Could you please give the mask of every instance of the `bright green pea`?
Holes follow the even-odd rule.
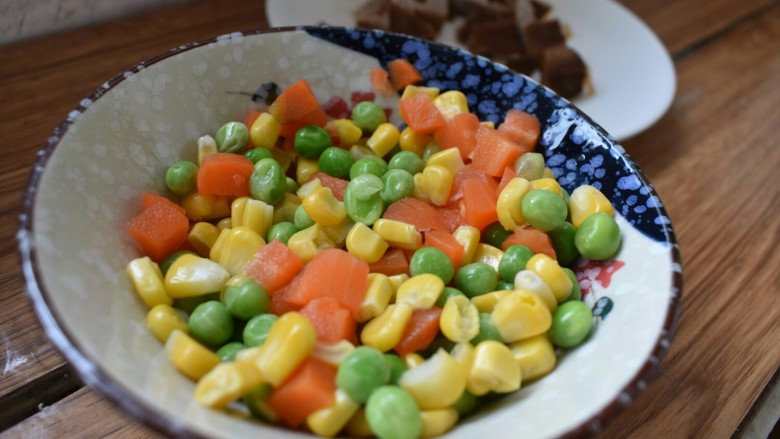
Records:
[[[577,230],[575,236],[575,246],[583,257],[593,260],[605,260],[614,256],[617,252],[620,246],[621,237],[619,227],[613,217],[605,212],[600,212],[589,215],[583,222]]]
[[[239,274],[232,277],[225,285],[222,290],[222,299],[227,308],[234,317],[244,320],[248,320],[255,316],[263,313],[268,309],[270,302],[268,294],[264,288],[248,276]]]
[[[372,347],[366,346],[359,346],[347,355],[339,366],[336,378],[336,385],[343,390],[356,402],[363,403],[367,401],[372,392],[391,381],[391,366],[380,351]]]
[[[234,325],[233,319],[227,307],[222,302],[216,301],[207,301],[197,306],[190,316],[188,323],[188,327],[191,333],[198,339],[209,345],[215,346],[225,343],[231,336],[233,331]]]
[[[287,244],[291,236],[299,231],[299,230],[293,223],[284,221],[286,222],[280,222],[270,227],[267,233],[266,237],[266,241],[270,242],[276,239],[280,241],[285,244]]]
[[[453,406],[461,417],[471,412],[476,406],[477,402],[477,398],[471,393],[467,390],[464,391],[460,398],[455,403]]]
[[[383,184],[380,178],[372,174],[364,174],[356,177],[349,182],[344,193],[344,203],[347,214],[353,221],[362,223],[370,226],[378,219],[380,218],[384,210],[384,206],[380,194]]]
[[[159,265],[160,270],[163,276],[164,277],[172,264],[181,256],[187,254],[197,255],[195,252],[187,250],[177,250],[165,256],[161,261]]]
[[[552,230],[547,233],[551,240],[553,248],[555,251],[557,259],[560,265],[568,265],[574,262],[579,255],[575,242],[576,228],[569,222],[564,221],[560,226]]]
[[[366,404],[365,411],[367,421],[372,432],[380,439],[406,439],[419,437],[422,427],[420,410],[410,394],[400,387],[392,385],[378,387],[371,395]]]
[[[269,158],[259,160],[255,165],[249,181],[249,188],[252,197],[271,205],[278,204],[283,198],[287,188],[286,176],[282,167],[275,159]]]
[[[252,415],[256,418],[271,423],[275,423],[278,421],[278,417],[274,412],[272,408],[268,405],[267,401],[274,387],[267,383],[263,383],[255,389],[246,394],[243,398],[243,401]]]
[[[423,171],[425,164],[421,158],[415,153],[411,151],[401,151],[393,156],[389,162],[388,167],[390,169],[403,169],[413,175]]]
[[[565,221],[568,214],[568,210],[566,205],[562,198],[555,193],[551,191],[543,189],[534,189],[524,196],[521,205],[523,215],[533,227],[546,232],[553,230],[558,227]]]
[[[344,149],[336,147],[331,147],[323,151],[319,158],[318,162],[319,170],[333,177],[344,179],[349,179],[350,170],[355,161],[353,155],[348,151]]]
[[[272,326],[278,318],[275,314],[265,313],[251,318],[247,323],[243,331],[243,342],[248,347],[260,346],[264,343]]]
[[[296,228],[303,230],[314,225],[315,222],[308,214],[304,209],[302,205],[300,205],[296,208],[293,219],[293,222]]]
[[[371,174],[380,177],[384,174],[385,170],[380,161],[382,159],[367,157],[365,157],[358,160],[351,166],[349,174],[350,179],[354,179],[358,176],[365,174]]]
[[[593,316],[592,311],[588,305],[581,301],[569,301],[561,304],[553,313],[552,324],[548,333],[552,342],[556,345],[563,348],[572,348],[582,343],[588,335],[591,329]]]
[[[380,196],[387,207],[394,202],[413,194],[414,186],[414,180],[413,175],[402,169],[393,169],[387,171],[381,178],[384,185],[380,192]]]
[[[219,152],[241,153],[246,149],[249,139],[249,132],[247,126],[241,122],[232,121],[225,124],[219,128],[215,136],[215,141]]]
[[[582,297],[582,292],[576,274],[570,269],[566,267],[563,267],[563,270],[572,282],[573,286],[571,292],[568,297],[564,300],[565,302],[574,300],[579,301]]]
[[[518,272],[525,269],[528,261],[534,254],[530,249],[522,245],[512,245],[506,249],[499,263],[498,272],[501,278],[508,282],[513,283],[515,277]]]
[[[245,348],[244,344],[240,342],[234,341],[236,342],[230,342],[225,344],[215,352],[222,362],[235,361],[236,354],[240,351]]]
[[[389,365],[391,370],[391,376],[388,384],[398,384],[398,381],[405,371],[408,370],[408,367],[404,361],[399,356],[395,354],[385,353],[384,356],[386,361]]]
[[[352,121],[365,133],[373,132],[378,126],[387,121],[386,115],[383,109],[378,105],[369,101],[365,101],[357,104],[353,109],[351,115]]]
[[[263,148],[259,147],[255,147],[246,151],[243,155],[248,158],[255,164],[259,161],[266,158],[274,158],[270,150]]]
[[[514,170],[518,177],[522,177],[529,181],[537,180],[543,177],[545,165],[544,158],[541,153],[530,152],[523,154],[515,161]]]
[[[448,298],[457,295],[464,295],[464,293],[456,288],[450,287],[445,287],[443,292],[437,300],[436,305],[441,308],[445,305]]]
[[[170,166],[167,170],[165,176],[165,181],[166,185],[170,191],[177,195],[186,195],[196,190],[196,184],[198,168],[196,164],[188,161],[179,161]]]
[[[323,152],[328,148],[332,147],[332,139],[326,130],[317,126],[309,125],[301,128],[295,133],[294,140],[294,149],[303,157],[312,160],[318,159]]]
[[[208,301],[220,301],[220,293],[218,292],[200,296],[195,296],[176,299],[174,301],[173,307],[183,311],[188,314],[192,314],[193,312],[199,305]]]
[[[496,286],[496,290],[514,290],[514,283],[502,280],[501,280],[499,281],[498,281]]]
[[[298,185],[296,181],[290,177],[286,177],[286,192],[289,193],[295,194],[298,189]]]
[[[479,333],[469,342],[476,346],[480,342],[486,340],[495,340],[503,343],[501,336],[492,320],[490,313],[479,313]]]
[[[488,225],[484,230],[482,234],[482,238],[483,242],[499,249],[501,249],[504,240],[509,237],[512,233],[511,231],[507,231],[499,222],[495,222]]]
[[[439,277],[447,284],[451,281],[455,273],[453,263],[446,254],[441,249],[434,247],[423,247],[415,251],[410,261],[409,269],[412,277],[420,274],[429,273]]]
[[[460,267],[455,276],[455,287],[462,291],[467,297],[472,298],[495,290],[498,281],[496,272],[491,266],[481,262],[476,262]]]

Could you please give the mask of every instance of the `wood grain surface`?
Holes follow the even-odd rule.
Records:
[[[683,307],[677,333],[656,380],[605,431],[603,437],[731,437],[780,366],[780,305],[780,121],[780,1],[776,0],[621,0],[657,33],[674,57],[679,86],[672,108],[655,126],[623,144],[656,187],[669,212],[680,242],[684,271]],[[4,365],[0,382],[0,425],[1,437],[158,437],[133,421],[95,393],[80,386],[43,332],[25,295],[15,238],[22,195],[38,149],[71,108],[108,79],[140,61],[187,42],[265,26],[263,2],[207,0],[0,48],[0,188],[0,312],[0,364]]]

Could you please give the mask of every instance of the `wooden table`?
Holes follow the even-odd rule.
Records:
[[[675,60],[679,88],[672,108],[655,126],[623,144],[657,188],[671,216],[681,246],[684,269],[683,308],[676,336],[656,378],[639,398],[606,429],[604,437],[729,437],[749,425],[751,410],[771,386],[780,364],[780,288],[780,30],[780,0],[621,0],[658,34]],[[81,384],[44,334],[25,295],[15,238],[22,195],[38,149],[70,109],[107,79],[146,58],[186,42],[267,25],[262,1],[209,0],[178,6],[143,15],[0,48],[0,222],[0,364],[4,364],[0,382],[0,429],[6,437],[153,437],[157,434],[138,424]]]

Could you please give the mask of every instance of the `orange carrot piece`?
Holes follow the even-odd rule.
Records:
[[[459,227],[466,224],[465,219],[462,214],[459,207],[449,207],[445,206],[438,209],[439,212],[444,220],[447,224],[451,233],[455,231]]]
[[[432,230],[449,230],[449,226],[444,220],[437,208],[423,201],[410,197],[406,197],[390,205],[383,214],[383,218],[390,219],[414,225],[419,232],[426,232]]]
[[[230,153],[215,153],[204,156],[197,174],[197,184],[198,192],[204,195],[249,196],[249,179],[253,170],[253,164],[251,160],[241,155]]]
[[[501,132],[487,126],[482,125],[477,129],[476,138],[476,146],[473,152],[471,164],[491,176],[498,177],[502,176],[504,169],[508,166],[512,166],[517,158],[525,151]]]
[[[446,122],[445,126],[438,130],[434,134],[434,139],[436,143],[442,150],[454,147],[458,148],[461,154],[461,157],[465,159],[470,157],[476,145],[476,133],[480,123],[476,115],[472,113],[461,113]]]
[[[424,246],[435,247],[443,251],[452,262],[456,270],[458,269],[462,261],[465,251],[462,245],[447,231],[434,230],[429,232],[425,233],[425,241]]]
[[[505,117],[505,121],[498,127],[498,131],[504,134],[511,140],[522,147],[525,152],[530,152],[535,150],[541,131],[540,121],[534,116],[530,114],[516,109],[513,109],[508,111]]]
[[[491,186],[487,183],[480,179],[472,178],[463,182],[463,198],[461,202],[462,212],[468,224],[482,230],[488,225],[498,220],[496,209],[497,198],[495,192],[495,187]]]
[[[300,310],[301,306],[294,305],[287,300],[289,293],[293,288],[297,279],[296,276],[291,283],[273,292],[269,292],[270,304],[269,308],[270,312],[279,315],[292,311],[296,311]]]
[[[141,200],[141,211],[145,210],[153,205],[158,203],[162,203],[184,214],[185,214],[185,209],[178,204],[158,194],[151,192],[143,192]]]
[[[156,262],[160,262],[166,255],[179,249],[187,239],[189,228],[189,222],[186,216],[179,210],[171,206],[167,203],[158,201],[145,209],[126,223],[126,229],[141,247],[146,255]]]
[[[518,244],[526,246],[535,253],[541,253],[545,254],[553,259],[556,259],[556,254],[549,236],[544,232],[529,226],[524,228],[520,227],[516,228],[513,233],[502,242],[502,249],[506,250],[509,246]]]
[[[271,294],[282,287],[287,284],[299,273],[303,266],[302,260],[283,243],[278,240],[274,240],[260,247],[260,248],[244,269],[244,273],[252,278]]]
[[[496,190],[497,197],[504,188],[512,179],[518,177],[514,170],[512,166],[507,166],[504,170],[503,174]]]
[[[289,138],[293,138],[297,131],[304,126],[311,125],[322,127],[324,127],[327,122],[327,115],[321,107],[317,106],[308,113],[301,117],[301,118],[289,121],[281,125],[280,132],[280,136],[286,139]]]
[[[439,321],[441,313],[441,308],[435,307],[428,309],[415,309],[412,313],[411,317],[405,328],[400,340],[393,349],[402,357],[410,353],[424,349],[430,345],[437,336],[439,329]]]
[[[492,187],[497,187],[496,181],[482,170],[477,168],[470,164],[462,168],[455,177],[449,200],[448,201],[448,205],[456,207],[463,197],[463,184],[467,179],[475,178],[480,180]]]
[[[303,117],[316,109],[319,105],[307,81],[303,79],[296,82],[281,92],[269,108],[269,112],[278,122],[282,124],[299,119]]]
[[[396,59],[388,63],[388,70],[391,84],[394,89],[398,91],[402,90],[407,86],[422,81],[423,77],[415,67],[408,61],[404,59]]]
[[[425,92],[410,97],[401,100],[399,104],[399,110],[401,117],[414,132],[420,133],[431,134],[445,126],[445,120],[439,111]]]
[[[401,274],[410,274],[409,269],[409,259],[401,248],[389,248],[386,252],[378,261],[370,264],[369,267],[371,273],[381,273],[390,276]]]
[[[376,94],[386,96],[391,96],[397,94],[389,80],[389,75],[387,71],[383,69],[379,68],[377,69],[372,69],[370,72],[370,77],[372,85],[372,88]]]
[[[349,181],[331,176],[322,172],[316,172],[309,177],[307,181],[310,181],[316,178],[319,179],[322,186],[330,188],[334,195],[339,201],[343,201],[344,193],[348,185]]]
[[[301,308],[299,312],[311,321],[316,330],[318,339],[327,343],[334,343],[342,340],[346,340],[354,344],[358,343],[356,331],[356,322],[349,310],[345,307],[336,299],[329,297],[320,297],[309,302]]]
[[[300,364],[288,379],[272,391],[268,399],[268,405],[281,420],[291,427],[299,427],[310,414],[333,403],[336,389],[335,381],[337,370],[334,366],[310,356]]]

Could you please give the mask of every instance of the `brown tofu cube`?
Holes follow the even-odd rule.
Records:
[[[369,0],[354,12],[357,27],[371,29],[390,30],[390,6],[387,0]]]
[[[546,48],[563,44],[565,40],[560,24],[558,20],[547,20],[543,21],[533,21],[522,28],[522,33],[527,53],[531,56],[537,59],[541,59],[542,54]]]
[[[517,29],[513,18],[503,19],[480,23],[473,26],[467,40],[467,46],[470,51],[481,55],[490,56],[506,55],[516,53],[523,50],[521,36]]]
[[[581,93],[586,75],[586,66],[578,54],[573,50],[563,44],[546,48],[543,53],[541,65],[542,84],[550,88],[560,95],[568,99],[576,96]]]

